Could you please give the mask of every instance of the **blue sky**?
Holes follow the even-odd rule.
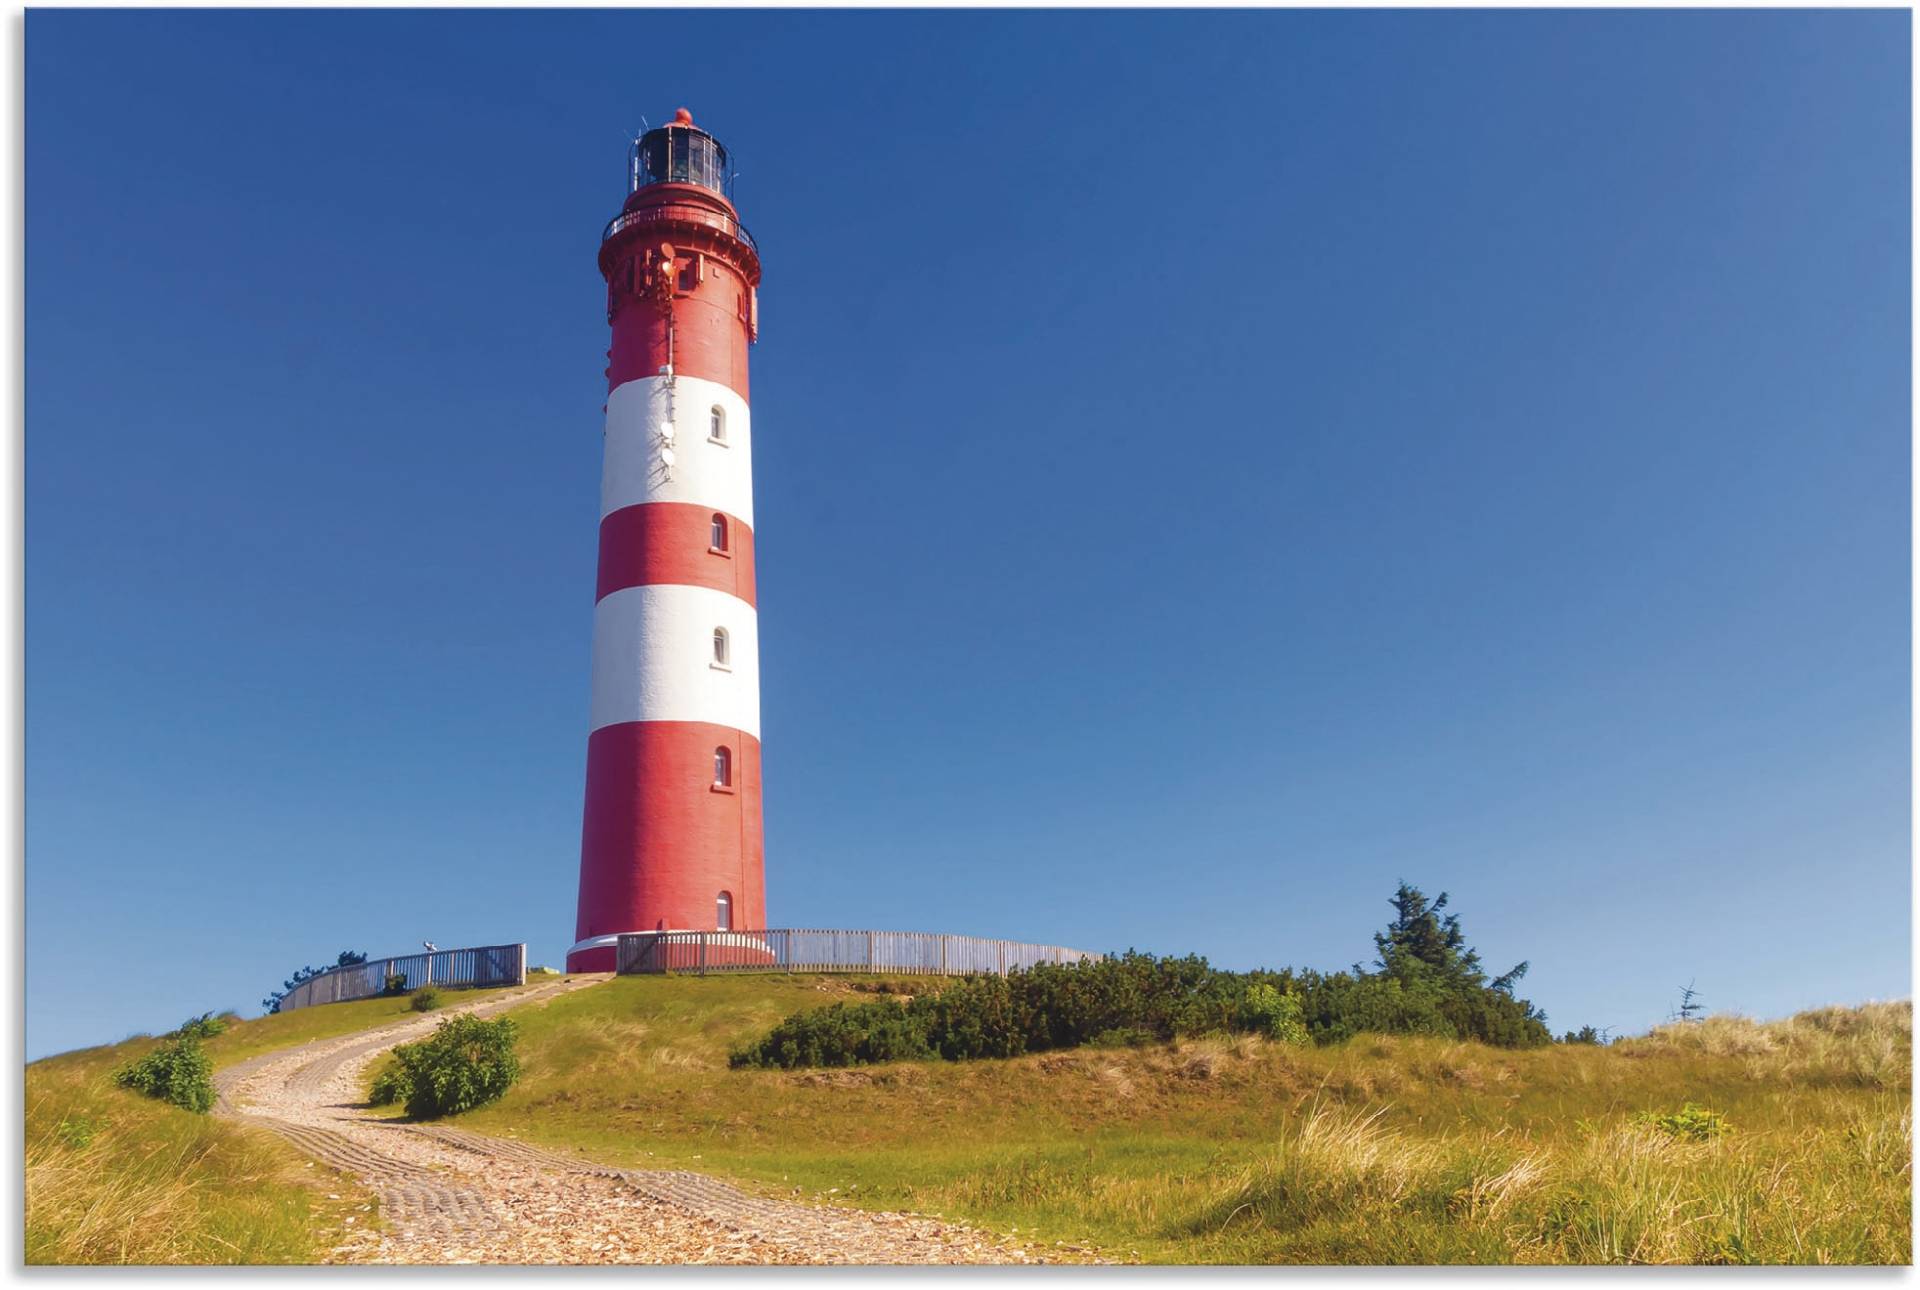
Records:
[[[1693,979],[1709,1007],[1763,1013],[1909,993],[1909,16],[1902,12],[526,13],[34,11],[27,20],[27,1052],[30,1057],[255,1002],[293,968],[338,952],[521,940],[549,963],[571,942],[585,749],[605,332],[596,238],[623,196],[626,135],[685,104],[736,153],[741,209],[767,260],[753,392],[769,903],[776,925],[917,928],[1328,969],[1368,959],[1396,880],[1447,891],[1490,966],[1532,960],[1524,988],[1557,1027],[1653,1024]]]

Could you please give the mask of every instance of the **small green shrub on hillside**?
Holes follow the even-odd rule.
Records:
[[[81,1150],[91,1144],[100,1127],[93,1119],[83,1116],[61,1119],[54,1128],[55,1135],[62,1144],[72,1150]]]
[[[1256,980],[1247,990],[1242,1002],[1238,1028],[1284,1043],[1307,1044],[1310,1040],[1300,999],[1292,993],[1284,993],[1268,982]]]
[[[1732,1127],[1721,1113],[1688,1101],[1679,1111],[1663,1115],[1648,1111],[1634,1116],[1634,1122],[1661,1131],[1673,1138],[1699,1142],[1711,1141],[1732,1132]]]
[[[425,1012],[436,1009],[441,1006],[443,1001],[438,990],[432,986],[424,986],[412,993],[409,1005],[412,1011]]]
[[[114,1079],[118,1085],[197,1113],[209,1112],[215,1100],[211,1062],[195,1037],[186,1037],[166,1043],[115,1072]]]
[[[395,997],[408,993],[408,977],[402,973],[391,973],[385,975],[383,979],[383,995]]]
[[[511,1018],[503,1017],[490,1021],[464,1014],[442,1021],[430,1038],[395,1048],[394,1057],[404,1089],[405,1108],[409,1114],[422,1119],[457,1114],[501,1097],[519,1077],[520,1067],[515,1048],[518,1029]]]
[[[196,1017],[190,1018],[179,1027],[167,1035],[167,1039],[181,1039],[190,1038],[200,1040],[211,1038],[225,1032],[229,1026],[229,1014],[216,1015],[210,1011]]]
[[[408,1091],[404,1072],[398,1063],[391,1060],[377,1073],[371,1084],[369,1092],[369,1105],[380,1106],[398,1104],[405,1101]]]

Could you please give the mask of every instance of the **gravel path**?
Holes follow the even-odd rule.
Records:
[[[382,1230],[359,1233],[331,1253],[334,1262],[564,1264],[588,1263],[917,1264],[1047,1262],[1046,1256],[967,1227],[917,1215],[815,1207],[752,1196],[716,1179],[691,1172],[619,1170],[445,1125],[374,1119],[361,1101],[367,1069],[393,1046],[425,1036],[446,1016],[467,1011],[482,1016],[531,1005],[608,978],[577,976],[529,991],[488,997],[368,1031],[253,1058],[218,1073],[216,1113],[259,1122],[317,1160],[359,1178],[381,1198]]]

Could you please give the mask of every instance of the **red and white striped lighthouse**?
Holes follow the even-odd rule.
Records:
[[[765,927],[748,350],[756,334],[760,258],[729,197],[731,174],[725,149],[682,109],[674,121],[639,138],[631,156],[629,197],[603,237],[599,255],[613,337],[609,357],[588,752],[576,940],[565,960],[569,971],[612,971],[620,932]]]

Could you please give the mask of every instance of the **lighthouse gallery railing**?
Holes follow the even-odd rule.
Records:
[[[771,929],[734,931],[633,933],[619,936],[615,970],[621,974],[690,973],[874,973],[914,975],[1000,974],[1045,963],[1065,964],[1101,959],[1099,954],[1069,948],[947,934],[867,930]]]

